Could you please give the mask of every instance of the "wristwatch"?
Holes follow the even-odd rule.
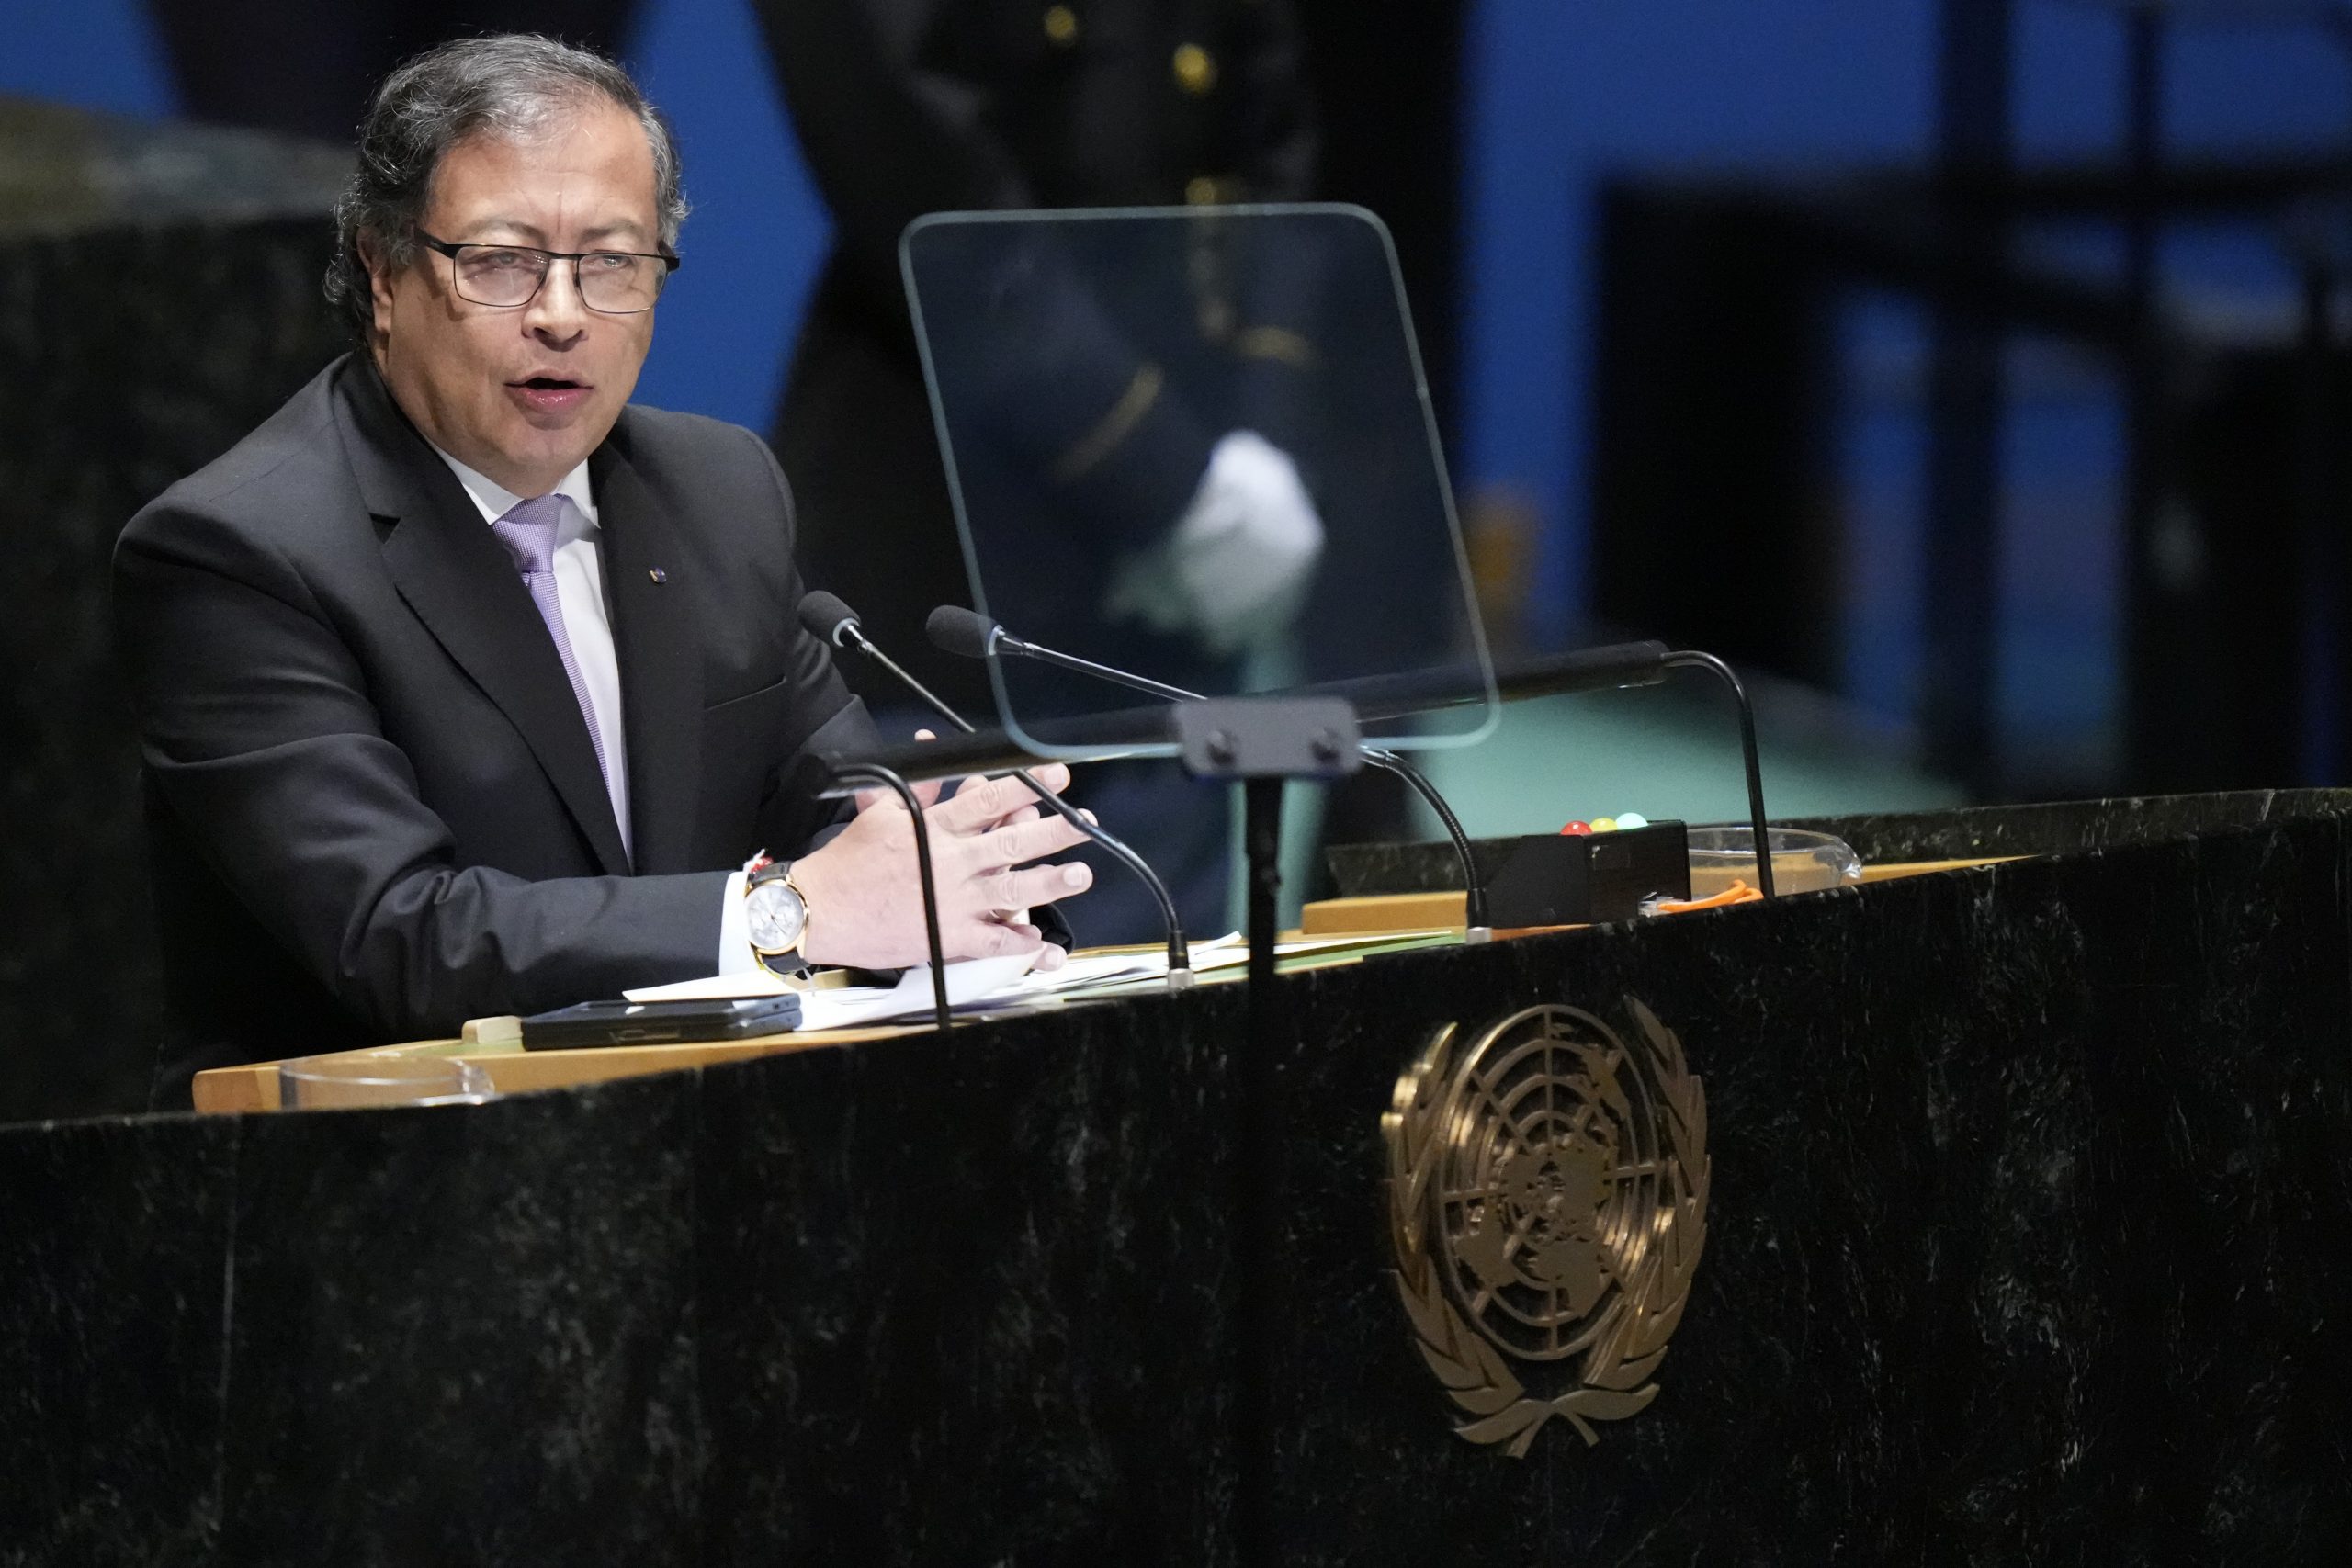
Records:
[[[763,859],[754,862],[747,875],[745,897],[746,930],[755,959],[763,969],[781,976],[797,977],[807,966],[799,954],[808,931],[811,911],[806,896],[792,880],[792,864]]]

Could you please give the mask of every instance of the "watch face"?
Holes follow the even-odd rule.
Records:
[[[747,931],[751,946],[759,953],[780,953],[792,949],[799,940],[807,923],[807,906],[798,892],[781,881],[765,883],[752,889],[746,897]]]

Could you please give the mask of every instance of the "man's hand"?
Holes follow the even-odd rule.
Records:
[[[1080,830],[1058,816],[1042,814],[1026,784],[1010,776],[994,780],[970,779],[943,802],[937,782],[914,786],[929,829],[944,953],[949,961],[1035,951],[1044,945],[1040,931],[1022,917],[1032,908],[1085,890],[1092,875],[1082,863],[1026,866],[1023,863],[1085,841]],[[857,816],[836,839],[794,863],[793,880],[808,899],[811,917],[801,955],[813,965],[902,968],[929,962],[912,827],[902,802],[890,791],[860,792]],[[1034,771],[1040,782],[1057,794],[1069,784],[1069,769],[1055,763]],[[1040,954],[1041,967],[1059,962],[1058,948]]]

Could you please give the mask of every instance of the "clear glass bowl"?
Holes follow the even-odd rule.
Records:
[[[1829,834],[1773,827],[1769,831],[1776,893],[1782,894],[1818,890],[1861,882],[1860,859],[1849,845]],[[1692,898],[1702,899],[1726,891],[1736,879],[1758,887],[1754,829],[1742,825],[1690,828],[1687,838]]]
[[[476,1104],[497,1097],[488,1074],[476,1065],[450,1057],[382,1051],[341,1053],[283,1062],[279,1068],[281,1107],[290,1109]]]

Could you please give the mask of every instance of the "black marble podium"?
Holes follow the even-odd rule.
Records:
[[[2352,849],[2342,793],[1852,821],[1864,854],[2018,853],[2039,858],[1651,922],[1378,960],[1284,979],[1292,1027],[1268,1073],[1275,1153],[1246,1191],[1272,1254],[1245,1248],[1234,1168],[1244,994],[1232,986],[460,1109],[103,1121],[0,1129],[0,1563],[186,1564],[969,1562],[2341,1563],[2352,1549]],[[1549,1001],[1607,1010],[1637,997],[1681,1036],[1711,1106],[1711,1236],[1653,1404],[1586,1444],[1555,1422],[1520,1460],[1459,1438],[1391,1280],[1380,1119],[1399,1072],[1436,1030]]]

